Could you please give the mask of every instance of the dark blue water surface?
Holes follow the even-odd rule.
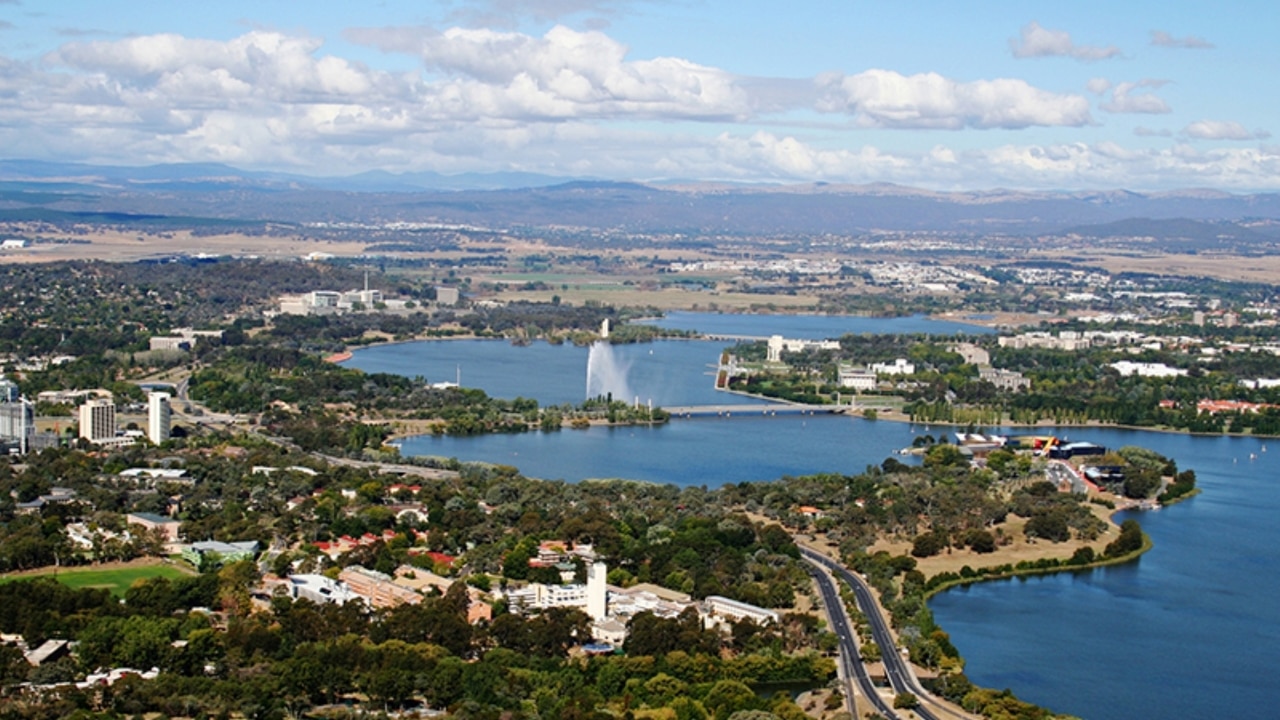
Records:
[[[1280,691],[1273,672],[1280,664],[1280,536],[1275,520],[1280,512],[1280,443],[1267,453],[1261,440],[1099,430],[1070,432],[1073,437],[1113,446],[1137,443],[1177,459],[1181,468],[1195,469],[1203,494],[1160,511],[1117,516],[1137,518],[1156,547],[1133,564],[1084,572],[987,583],[951,590],[930,600],[936,617],[968,662],[967,674],[979,685],[1012,689],[1022,698],[1053,709],[1095,720],[1142,718],[1275,717]]]
[[[503,340],[441,340],[386,345],[357,350],[346,365],[368,372],[386,372],[414,377],[421,376],[431,382],[452,382],[460,376],[462,386],[483,389],[492,397],[511,399],[518,397],[533,398],[543,405],[580,404],[587,396],[588,348],[539,342],[520,347]],[[726,342],[672,340],[640,344],[608,346],[616,364],[624,373],[634,396],[620,399],[632,401],[637,395],[643,403],[652,400],[657,405],[730,404],[756,402],[739,396],[714,390],[714,367]]]
[[[1102,429],[1063,429],[1069,439],[1094,441],[1112,448],[1130,444],[1149,447],[1196,471],[1203,495],[1163,510],[1136,515],[1156,546],[1136,563],[1105,569],[975,585],[943,593],[930,602],[937,618],[968,662],[967,673],[978,685],[1013,689],[1020,697],[1060,712],[1097,720],[1138,718],[1273,717],[1280,706],[1280,684],[1272,676],[1280,664],[1280,482],[1280,440],[1268,451],[1263,440]],[[415,438],[404,441],[403,452],[514,464],[531,477],[572,479],[619,477],[704,486],[817,472],[857,473],[910,443],[915,434],[945,429],[835,416],[758,416],[746,405],[732,418],[679,419],[657,428],[598,428],[463,438]],[[500,342],[448,341],[386,346],[357,351],[351,366],[451,381],[460,363],[463,383],[502,397],[532,396],[545,403],[578,402],[584,396],[587,349],[541,345],[521,348]],[[732,396],[714,390],[707,364],[714,363],[723,343],[673,341],[615,348],[630,365],[628,380],[639,395],[664,405],[726,403]],[[923,318],[889,321],[854,318],[725,316],[683,313],[663,321],[723,334],[835,337],[845,332],[916,332]],[[812,333],[786,324],[800,321],[820,324]]]
[[[897,318],[882,318],[802,314],[797,315],[726,314],[691,312],[670,312],[664,317],[649,323],[667,329],[692,330],[712,334],[755,336],[760,337],[778,334],[789,338],[806,339],[835,339],[845,334],[882,333],[952,335],[960,333],[971,334],[988,334],[995,331],[982,326],[935,319],[919,315]]]

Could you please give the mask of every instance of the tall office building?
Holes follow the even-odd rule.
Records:
[[[593,562],[587,569],[587,614],[595,621],[601,621],[605,619],[608,613],[607,566],[604,562]]]
[[[15,402],[19,400],[20,396],[20,391],[18,385],[12,381],[0,376],[0,402]]]
[[[35,430],[35,421],[34,404],[20,397],[10,401],[0,402],[0,439],[7,444],[16,444],[20,452],[24,454],[30,451],[34,440]]]
[[[79,407],[79,437],[95,442],[115,438],[116,432],[116,411],[114,401],[110,400],[95,399],[87,402]]]
[[[148,399],[148,437],[152,443],[158,445],[170,438],[171,418],[170,394],[152,391]]]

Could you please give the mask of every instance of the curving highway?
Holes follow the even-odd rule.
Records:
[[[857,604],[867,619],[875,642],[880,649],[886,674],[893,690],[898,693],[909,692],[916,696],[921,703],[912,712],[925,720],[940,720],[934,709],[958,717],[962,717],[932,697],[920,684],[894,641],[887,619],[883,616],[871,593],[871,589],[862,578],[828,556],[801,546],[801,554],[811,564],[825,569],[849,584],[855,595]],[[833,606],[828,602],[828,608],[837,607],[842,621],[848,629],[848,619],[841,603]],[[892,710],[877,705],[877,711],[889,718],[897,717]],[[856,664],[861,675],[866,676],[865,668],[859,659]],[[872,698],[874,703],[879,696],[866,692],[867,686],[863,686],[865,694]],[[842,642],[845,638],[845,631],[841,631]],[[834,622],[835,612],[829,610]],[[849,656],[857,659],[856,651]],[[819,587],[823,588],[823,582],[819,579]],[[835,603],[840,602],[837,592]],[[830,578],[824,578],[833,585]],[[824,602],[827,596],[823,591]],[[849,628],[848,635],[853,636]],[[826,574],[818,573],[815,577]]]
[[[839,638],[840,649],[839,660],[840,677],[848,683],[856,681],[864,696],[882,716],[891,720],[898,718],[890,705],[878,693],[858,652],[857,638],[834,581],[820,563],[808,558],[808,551],[803,551],[810,564],[809,570],[818,586],[833,630]],[[845,691],[847,708],[854,717],[858,717],[855,707],[850,685]]]

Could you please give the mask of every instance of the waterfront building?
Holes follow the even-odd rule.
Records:
[[[767,361],[772,362],[781,362],[781,353],[786,352],[801,352],[807,350],[838,350],[840,346],[838,341],[830,340],[819,341],[802,339],[791,339],[778,335],[772,335],[767,342]]]
[[[876,373],[863,369],[857,369],[850,366],[840,365],[838,369],[838,384],[843,388],[853,389],[857,391],[867,391],[874,390],[877,386],[877,377]]]
[[[990,383],[1000,390],[1015,391],[1026,389],[1030,387],[1030,380],[1019,372],[985,366],[979,368],[979,379]]]

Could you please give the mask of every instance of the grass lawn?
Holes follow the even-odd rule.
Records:
[[[58,581],[73,588],[107,588],[117,597],[123,596],[126,590],[137,581],[154,577],[162,577],[173,579],[191,574],[171,565],[157,564],[147,564],[108,568],[56,568],[50,568],[42,572],[0,577],[0,583],[45,576],[55,576]]]

